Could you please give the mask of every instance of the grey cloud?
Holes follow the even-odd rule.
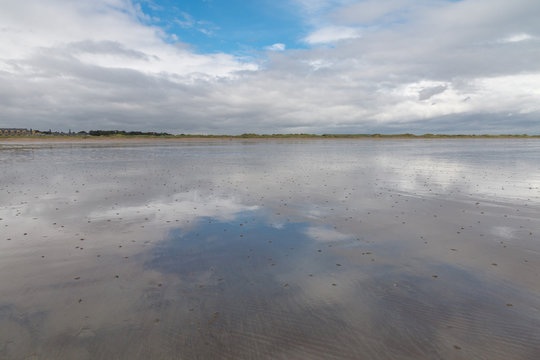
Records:
[[[341,47],[340,51],[347,57],[360,56],[373,67],[390,65],[401,73],[428,78],[452,78],[458,76],[475,76],[492,75],[527,70],[538,71],[540,66],[536,60],[540,54],[540,46],[516,42],[515,47],[493,44],[493,40],[506,37],[510,34],[525,32],[534,34],[540,32],[537,17],[540,12],[540,3],[529,0],[523,0],[515,2],[472,0],[458,2],[441,2],[436,6],[431,2],[404,2],[400,1],[362,2],[351,5],[334,16],[339,23],[348,24],[355,18],[362,20],[366,14],[354,11],[357,7],[362,9],[367,6],[383,10],[387,7],[398,6],[394,9],[404,16],[402,20],[384,27],[367,28],[363,39],[347,43],[348,48]]]
[[[444,92],[447,88],[447,86],[440,85],[438,86],[430,87],[422,89],[418,94],[418,99],[422,101],[422,100],[426,100],[437,94]]]
[[[339,8],[331,13],[329,16],[333,19],[346,24],[359,24],[368,25],[377,22],[385,22],[386,23],[399,20],[404,19],[409,9],[414,6],[418,6],[404,0],[393,0],[385,1],[367,0],[369,1],[354,2],[346,6]]]
[[[149,55],[137,50],[127,48],[119,42],[113,41],[99,41],[86,40],[82,41],[69,43],[66,47],[66,51],[73,54],[82,53],[113,55],[118,55],[131,58],[148,61],[150,58],[157,59],[155,56],[149,56]]]

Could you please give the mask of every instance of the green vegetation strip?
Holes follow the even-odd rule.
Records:
[[[85,139],[94,138],[160,138],[171,139],[194,138],[215,138],[238,139],[295,138],[323,139],[332,138],[342,139],[383,138],[417,139],[418,138],[518,138],[540,138],[540,135],[516,134],[500,134],[498,135],[484,134],[477,135],[473,134],[427,134],[417,135],[408,133],[402,134],[320,134],[264,134],[246,133],[239,135],[214,135],[192,134],[184,134],[174,135],[166,133],[131,131],[114,131],[93,130],[87,133],[55,134],[50,134],[43,132],[39,132],[34,135],[16,136],[1,136],[0,139],[13,138],[40,138],[44,139],[77,138]]]

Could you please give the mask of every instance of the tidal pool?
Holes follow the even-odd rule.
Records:
[[[539,359],[540,350],[540,141],[532,139],[422,140],[301,140],[86,143],[0,143],[0,359]]]

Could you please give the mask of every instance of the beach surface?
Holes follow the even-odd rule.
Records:
[[[0,359],[362,359],[537,359],[540,352],[540,140],[531,139],[346,140],[309,140],[93,138],[0,139]]]

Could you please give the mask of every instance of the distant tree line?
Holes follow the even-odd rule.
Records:
[[[179,134],[173,135],[166,132],[152,132],[134,131],[112,130],[96,130],[73,132],[70,129],[68,133],[64,132],[53,131],[49,129],[48,131],[44,131],[34,130],[35,136],[51,135],[54,136],[117,136],[137,136],[158,137],[181,138],[253,138],[257,139],[262,138],[349,138],[413,138],[507,138],[540,138],[540,135],[516,134],[500,134],[496,135],[486,134],[434,134],[428,133],[420,135],[408,133],[396,134],[381,134],[377,133],[371,134],[312,134],[304,133],[282,134],[279,133],[269,134],[245,133],[238,135],[198,134]]]
[[[158,136],[171,136],[171,134],[164,132],[151,132],[133,131],[111,130],[91,130],[87,133],[91,136],[103,136],[120,135],[124,135],[131,136],[135,135]]]

